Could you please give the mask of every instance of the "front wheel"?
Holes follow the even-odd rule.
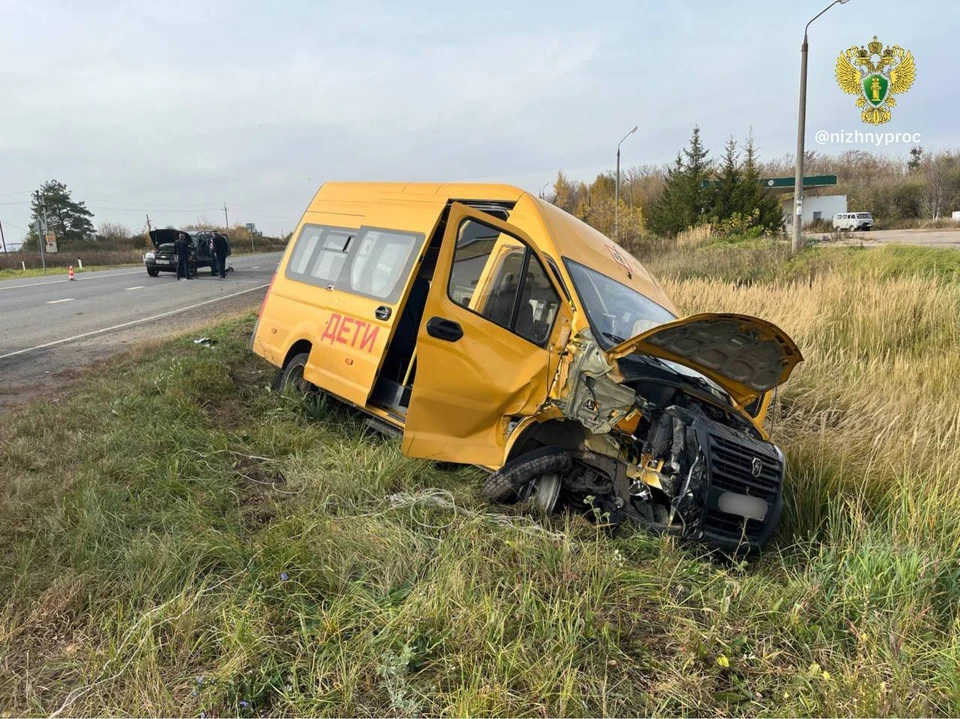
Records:
[[[304,379],[304,369],[309,357],[309,353],[304,352],[296,355],[289,360],[278,376],[275,382],[275,389],[278,393],[294,397],[306,398],[317,393],[317,387],[308,381]]]
[[[148,267],[147,272],[150,277],[157,277],[159,274],[159,270],[155,269],[149,269]]]
[[[571,457],[558,447],[542,447],[509,461],[485,480],[482,490],[485,499],[496,502],[504,502],[515,496],[522,500],[532,499],[539,506],[548,512],[552,511],[559,497],[563,474],[569,471],[573,464]]]

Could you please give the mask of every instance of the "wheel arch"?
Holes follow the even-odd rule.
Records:
[[[311,354],[313,343],[306,339],[299,339],[290,346],[285,355],[281,365],[281,369],[285,368],[292,358],[301,353]]]
[[[551,446],[573,451],[580,448],[585,438],[586,430],[579,422],[567,419],[554,419],[542,422],[531,419],[526,425],[515,432],[515,437],[508,444],[504,462],[509,461],[541,447]]]

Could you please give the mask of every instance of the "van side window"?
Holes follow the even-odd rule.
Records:
[[[559,308],[559,297],[550,282],[546,272],[538,258],[531,253],[520,296],[520,300],[514,330],[519,335],[538,345],[544,345],[548,339]]]
[[[324,230],[321,228],[313,226],[305,226],[302,231],[296,243],[293,254],[287,268],[288,274],[295,275],[301,275],[305,272],[307,264],[312,257],[317,244]]]
[[[355,230],[314,225],[304,225],[297,239],[285,272],[288,278],[303,282],[326,284],[336,281],[346,256],[344,252],[349,249],[350,237],[356,234]]]
[[[349,275],[349,284],[343,289],[379,299],[387,299],[394,295],[402,278],[406,278],[409,273],[409,264],[415,248],[419,245],[420,235],[367,229],[362,233]]]
[[[339,276],[347,256],[347,251],[352,235],[347,232],[329,230],[325,235],[321,249],[312,267],[310,274],[315,279],[335,283]]]
[[[527,246],[517,239],[498,230],[468,219],[461,225],[448,286],[448,296],[455,302],[529,341],[541,346],[547,343],[559,306],[559,296],[551,283],[544,267]]]

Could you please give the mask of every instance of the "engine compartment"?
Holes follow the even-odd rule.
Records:
[[[614,367],[594,343],[582,345],[571,369],[569,400],[563,405],[565,415],[581,424],[586,432],[578,449],[569,453],[574,463],[564,475],[562,499],[569,507],[595,516],[599,521],[615,526],[632,519],[654,532],[672,534],[730,552],[757,550],[768,541],[780,519],[785,462],[782,452],[764,436],[718,387],[692,373],[679,371],[659,359],[636,354],[620,358]]]

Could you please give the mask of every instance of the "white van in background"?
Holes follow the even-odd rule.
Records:
[[[840,213],[835,215],[833,219],[833,228],[841,230],[849,230],[853,231],[860,230],[868,230],[872,229],[874,222],[871,213],[865,212],[858,212],[854,213]]]

